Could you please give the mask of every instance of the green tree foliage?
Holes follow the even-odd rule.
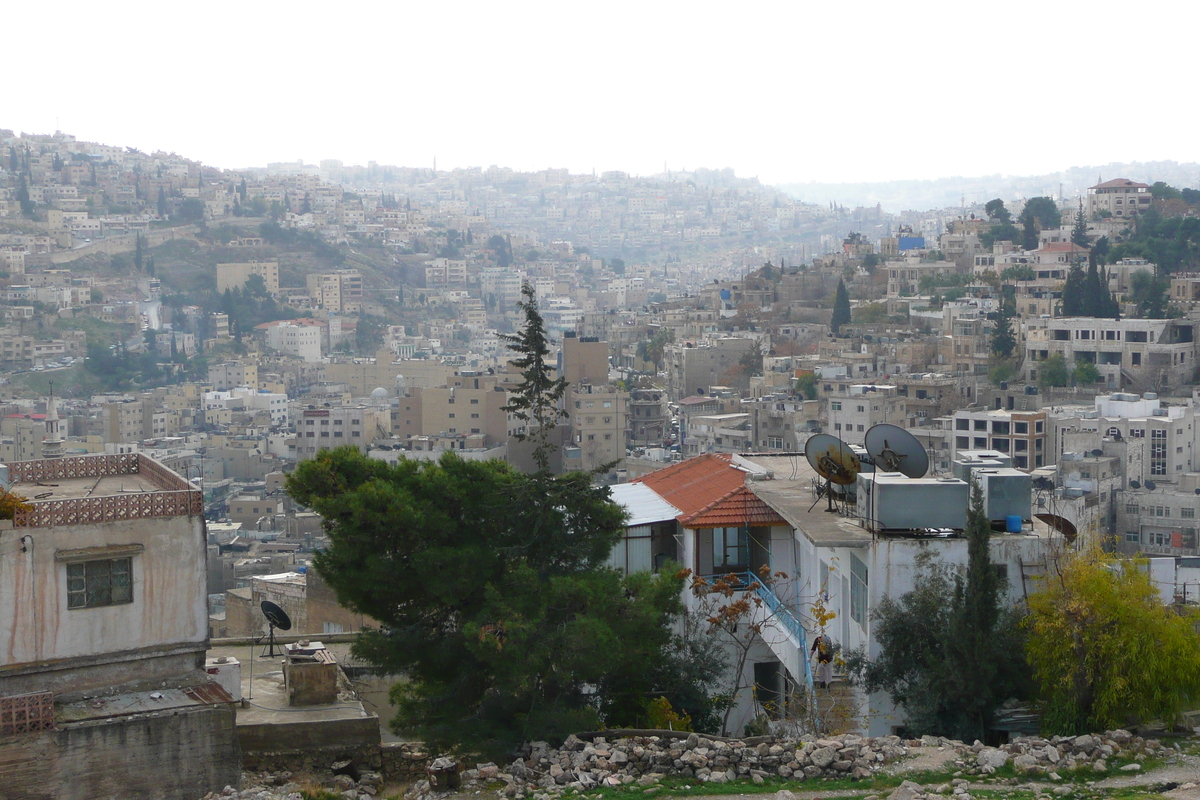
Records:
[[[989,382],[995,386],[1000,386],[1000,384],[1012,381],[1017,377],[1018,371],[1011,360],[997,360],[989,369],[988,374]]]
[[[1070,268],[1063,293],[1063,316],[1081,316],[1119,319],[1119,304],[1108,288],[1107,274],[1098,269],[1096,257],[1094,253],[1089,256],[1089,264],[1086,273],[1078,262]]]
[[[205,210],[205,206],[202,200],[195,198],[187,198],[180,204],[177,217],[180,221],[187,222],[198,222],[204,220]]]
[[[1167,280],[1158,278],[1151,272],[1147,270],[1140,270],[1130,275],[1130,289],[1129,300],[1136,306],[1136,313],[1139,318],[1156,319],[1168,318],[1169,313],[1168,294],[1170,285]]]
[[[1044,387],[1062,387],[1068,384],[1070,377],[1070,372],[1065,358],[1059,353],[1051,356],[1041,363],[1038,376],[1039,384]]]
[[[840,332],[840,328],[851,321],[851,309],[848,294],[843,280],[839,279],[835,297],[831,322],[831,331],[836,334]]]
[[[654,364],[656,370],[660,369],[664,355],[665,347],[675,341],[675,334],[674,329],[663,326],[656,330],[650,339],[639,343],[638,350],[639,357]]]
[[[401,461],[394,465],[366,458],[351,446],[325,452],[299,466],[286,482],[289,495],[325,517],[331,547],[317,554],[314,564],[345,606],[381,622],[382,630],[366,630],[354,644],[354,653],[387,673],[407,675],[390,693],[398,710],[392,729],[419,737],[437,752],[450,748],[502,758],[524,740],[555,740],[580,729],[635,724],[653,696],[673,696],[651,685],[661,662],[671,664],[671,621],[680,610],[681,578],[643,574],[628,577],[601,567],[622,532],[624,511],[585,474],[524,476],[500,461],[466,462],[449,452],[440,462]]]
[[[1157,265],[1161,274],[1200,269],[1200,218],[1192,216],[1165,216],[1156,203],[1137,217],[1135,231],[1128,239],[1113,246],[1108,253],[1108,262],[1113,263],[1125,258],[1143,258]]]
[[[1031,281],[1035,279],[1036,275],[1032,267],[1028,265],[1015,265],[1006,268],[1002,271],[1000,276],[1002,281]]]
[[[870,662],[861,650],[846,659],[853,679],[869,692],[884,691],[908,714],[907,728],[914,734],[942,735],[969,741],[983,737],[997,708],[1007,699],[1027,694],[1020,622],[1016,614],[1001,607],[1000,598],[1003,584],[990,560],[991,529],[984,510],[981,487],[973,485],[965,535],[968,545],[966,576],[929,556],[921,557],[914,589],[898,598],[884,598],[872,613],[873,630],[880,645],[880,657]]]
[[[494,234],[487,240],[486,247],[492,250],[499,266],[506,267],[513,263],[513,258],[510,242],[503,236],[499,234]]]
[[[1027,219],[1031,219],[1036,222],[1038,230],[1049,230],[1061,227],[1061,213],[1052,197],[1031,197],[1026,203],[1020,216],[1022,222]]]
[[[808,372],[799,376],[795,382],[795,390],[798,394],[802,394],[808,400],[815,400],[817,397],[817,377],[815,373]]]
[[[311,252],[334,266],[339,265],[345,261],[346,256],[343,249],[327,241],[315,231],[285,228],[274,221],[267,221],[259,225],[259,234],[266,244],[290,246]]]
[[[166,219],[168,212],[168,204],[166,194],[164,188],[160,187],[157,198],[156,207],[157,215],[161,218]]]
[[[535,294],[531,285],[525,282],[522,287],[522,298],[517,307],[525,316],[525,326],[520,333],[499,337],[519,356],[511,362],[521,372],[522,381],[510,395],[510,399],[504,410],[525,424],[525,431],[517,436],[519,441],[532,440],[534,444],[534,459],[541,470],[547,470],[550,457],[555,448],[551,433],[568,414],[560,405],[568,387],[565,378],[553,378],[553,368],[548,360],[549,352],[544,322],[538,310]]]
[[[1082,199],[1080,199],[1079,205],[1074,222],[1071,239],[1072,243],[1081,247],[1090,247],[1090,240],[1087,233],[1087,223],[1083,209]]]
[[[1089,361],[1077,361],[1072,372],[1072,379],[1076,385],[1091,385],[1097,383],[1102,377],[1100,372],[1095,364]]]
[[[1191,609],[1182,616],[1163,606],[1143,564],[1104,554],[1098,546],[1066,555],[1053,566],[1040,589],[1029,597],[1027,653],[1043,706],[1042,724],[1044,734],[1072,735],[1158,720],[1171,724],[1182,710],[1193,708],[1200,699],[1200,644],[1193,627],[1197,619]]]
[[[1003,359],[1011,358],[1016,345],[1016,339],[1012,325],[1012,319],[1010,315],[1002,311],[997,318],[991,341],[991,348],[993,355]]]
[[[985,203],[985,212],[990,220],[1003,224],[1011,222],[1011,213],[1006,207],[1002,199],[996,198]]]
[[[22,213],[25,217],[33,218],[35,213],[36,204],[31,200],[27,182],[25,175],[21,174],[19,178],[15,198],[18,202]]]

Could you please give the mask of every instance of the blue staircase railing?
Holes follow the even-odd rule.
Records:
[[[770,587],[750,571],[707,576],[706,578],[710,583],[723,579],[730,582],[735,582],[735,588],[741,591],[753,591],[756,595],[773,614],[773,619],[791,635],[799,644],[800,661],[803,666],[804,680],[809,698],[813,697],[813,676],[807,642],[806,630],[792,611],[788,609]]]

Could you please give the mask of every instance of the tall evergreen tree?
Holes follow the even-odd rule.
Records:
[[[1086,289],[1086,277],[1079,264],[1073,264],[1069,271],[1063,293],[1062,315],[1066,317],[1085,315],[1084,306],[1084,300]]]
[[[839,333],[842,325],[847,324],[851,321],[851,309],[847,290],[842,279],[839,279],[835,297],[831,322],[831,331],[835,334]]]
[[[1016,341],[1012,325],[1011,316],[1003,309],[997,319],[997,324],[992,336],[991,347],[993,354],[1001,358],[1010,358],[1016,346]]]
[[[136,237],[134,258],[135,268],[139,272],[143,271],[144,261],[143,241],[140,233],[136,233]]]
[[[1025,251],[1032,251],[1038,249],[1038,239],[1036,221],[1032,216],[1023,215],[1022,218],[1023,227],[1022,232],[1022,246]]]
[[[522,285],[522,298],[517,307],[525,316],[525,326],[520,333],[500,336],[518,356],[512,363],[521,372],[522,381],[512,393],[509,402],[503,409],[525,424],[526,431],[516,437],[519,441],[532,440],[535,445],[533,452],[534,461],[543,472],[549,468],[550,456],[557,447],[550,436],[560,420],[569,415],[561,406],[568,384],[564,377],[553,378],[554,370],[548,360],[549,353],[548,340],[543,319],[539,312],[533,288],[528,282]]]
[[[160,186],[157,199],[157,213],[160,218],[165,218],[167,215],[167,200],[164,188]]]
[[[1073,244],[1082,247],[1089,247],[1090,245],[1087,233],[1087,223],[1084,215],[1082,197],[1079,202],[1079,206],[1075,218],[1071,240]]]

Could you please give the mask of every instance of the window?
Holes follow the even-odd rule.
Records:
[[[131,567],[132,557],[67,564],[68,588],[68,608],[86,608],[128,603],[133,602]]]
[[[1167,446],[1166,441],[1167,433],[1167,429],[1153,429],[1150,431],[1151,437],[1151,475],[1167,475],[1166,463],[1167,455]]]
[[[851,552],[850,557],[851,584],[850,613],[852,618],[861,625],[865,625],[867,616],[868,594],[868,571],[866,565],[855,555]]]
[[[713,568],[738,569],[747,567],[749,563],[749,527],[721,527],[713,529]]]
[[[1138,512],[1138,505],[1134,503],[1127,503],[1126,506],[1126,513],[1129,514],[1136,515]]]
[[[970,420],[963,418],[959,418],[961,419],[956,419],[956,430],[964,431],[969,430],[970,426]]]
[[[831,410],[836,411],[842,411],[842,403],[837,401],[833,401],[835,402],[831,402]]]
[[[1127,531],[1125,535],[1125,541],[1133,543],[1140,543],[1140,536],[1138,532],[1134,531]]]

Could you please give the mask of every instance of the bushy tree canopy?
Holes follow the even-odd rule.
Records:
[[[1042,587],[1029,598],[1028,654],[1043,705],[1043,733],[1072,735],[1158,720],[1171,723],[1180,711],[1192,707],[1200,698],[1200,642],[1194,631],[1195,615],[1180,616],[1162,604],[1148,575],[1137,561],[1121,561],[1095,547],[1063,557],[1050,571]]]
[[[438,462],[401,461],[394,465],[365,457],[352,447],[343,447],[302,463],[287,481],[289,495],[323,515],[332,545],[316,555],[315,564],[342,604],[381,623],[382,629],[365,631],[355,643],[354,652],[387,673],[407,676],[391,693],[399,711],[392,728],[420,737],[436,749],[457,748],[500,756],[527,739],[552,739],[599,725],[633,725],[648,699],[673,689],[655,685],[675,651],[670,625],[680,608],[680,582],[667,574],[626,576],[602,566],[623,529],[624,510],[610,500],[607,488],[593,487],[587,474],[522,475],[502,462],[468,462],[449,453]]]

